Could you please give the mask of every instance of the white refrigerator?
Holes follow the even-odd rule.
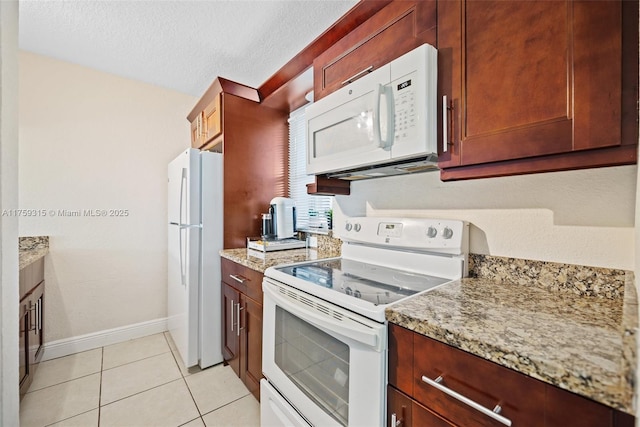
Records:
[[[222,362],[221,271],[219,252],[223,245],[223,169],[222,154],[188,148],[169,164],[168,169],[168,328],[186,367],[198,365],[203,368]]]

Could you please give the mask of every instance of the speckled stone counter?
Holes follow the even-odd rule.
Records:
[[[340,256],[339,252],[317,249],[296,249],[267,252],[266,253],[244,248],[239,249],[227,249],[220,251],[220,255],[225,258],[262,273],[269,267],[277,265],[306,261],[325,258],[330,258]]]
[[[33,236],[31,237],[19,237],[19,269],[21,269],[43,257],[49,252],[49,236]]]
[[[387,309],[386,316],[389,321],[414,331],[517,371],[631,414],[635,415],[634,403],[636,360],[637,298],[633,274],[619,270],[593,269],[549,263],[533,263],[510,259],[492,260],[489,264],[483,259],[469,271],[481,277],[464,279],[450,283]]]

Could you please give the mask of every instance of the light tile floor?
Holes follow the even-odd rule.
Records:
[[[219,426],[240,427],[259,426],[259,404],[242,383],[229,366],[217,365],[204,370],[196,368],[185,369],[169,333],[163,333],[146,337],[43,362],[39,365],[29,390],[22,400],[20,407],[20,427],[103,427],[116,426],[139,427],[204,427]]]

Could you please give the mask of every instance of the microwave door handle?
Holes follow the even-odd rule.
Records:
[[[394,126],[394,113],[393,91],[391,87],[379,84],[376,99],[376,118],[374,126],[374,134],[376,135],[379,147],[385,150],[389,150],[393,144],[393,136],[395,131]],[[386,114],[381,115],[382,96],[385,97]],[[382,129],[383,120],[384,120],[386,132],[383,140]]]

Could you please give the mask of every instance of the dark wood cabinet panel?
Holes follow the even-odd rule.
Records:
[[[337,42],[314,60],[314,98],[317,100],[372,71],[424,43],[436,44],[436,0],[425,0],[423,1],[396,1],[392,2],[350,33]]]
[[[251,393],[259,400],[260,396],[260,390],[259,383],[262,377],[262,274],[256,271],[227,259],[221,257],[222,271],[222,290],[223,357],[225,362],[229,364]]]
[[[26,393],[28,386],[27,382],[29,379],[29,344],[28,340],[29,328],[29,317],[26,303],[20,303],[19,308],[19,379],[20,395],[21,397]]]
[[[561,389],[550,386],[548,386],[546,392],[546,397],[545,408],[546,426],[581,427],[631,427],[635,425],[635,420],[633,416],[617,411],[598,403]]]
[[[240,97],[225,94],[223,110],[224,129],[222,150],[224,154],[224,248],[246,247],[246,237],[259,236],[261,232],[260,213],[267,211],[272,198],[278,196],[286,196],[288,191],[288,129],[286,113],[268,108]]]
[[[630,43],[637,49],[637,1],[634,7],[619,1],[600,2],[587,1],[439,1],[438,7],[439,95],[448,99],[448,123],[440,123],[439,138],[443,138],[442,127],[448,127],[448,151],[440,155],[441,178],[445,180],[634,163],[637,157],[637,107],[631,107],[637,99],[637,54],[624,47]],[[635,81],[625,76],[633,73]],[[438,111],[442,117],[442,101]]]
[[[500,414],[511,420],[514,425],[561,427],[632,427],[635,423],[634,417],[570,392],[540,381],[396,325],[389,324],[389,376],[388,411],[402,411],[408,398],[412,402],[411,419],[414,425],[447,426],[499,426],[504,425],[422,380],[423,375],[431,379],[441,378],[440,384],[470,399],[491,410],[500,405]],[[412,386],[396,379],[407,375],[408,370],[413,382]],[[406,360],[405,354],[412,354],[413,362]],[[412,340],[407,340],[407,334],[412,336]]]
[[[392,324],[388,324],[388,340],[389,344],[388,357],[388,383],[410,395],[413,395],[413,337],[414,333],[402,327]]]
[[[260,397],[259,392],[262,375],[262,307],[263,305],[246,296],[243,299],[242,327],[246,338],[242,342],[244,346],[242,353],[245,355],[244,360],[244,378],[245,384],[249,390],[258,400]]]
[[[386,426],[394,426],[393,420],[395,420],[398,427],[410,427],[413,425],[412,414],[412,408],[413,402],[411,398],[390,385],[387,388],[387,419]]]
[[[19,293],[20,297],[19,306],[19,385],[21,398],[27,392],[44,352],[45,312],[44,258],[42,258],[19,270]]]
[[[544,406],[545,388],[544,383],[530,379],[523,375],[418,334],[414,334],[414,367],[413,371],[414,383],[414,399],[457,425],[472,426],[497,426],[501,424],[422,380],[423,375],[432,380],[442,378],[440,384],[470,399],[491,410],[498,404],[502,408],[500,415],[510,419],[514,425],[544,426]]]
[[[259,272],[232,261],[225,258],[221,258],[222,278],[223,281],[230,284],[240,291],[248,296],[260,304],[262,304],[263,293],[262,292],[262,283],[263,275]]]
[[[237,319],[238,319],[236,312],[240,304],[240,292],[223,282],[222,285],[222,323],[223,327],[222,334],[223,343],[222,347],[223,351],[223,357],[226,363],[228,363],[237,375],[240,376],[240,339],[238,331]]]
[[[274,197],[287,195],[288,189],[287,163],[288,159],[288,135],[287,112],[278,110],[261,105],[257,90],[222,78],[217,78],[187,117],[192,124],[192,147],[224,153],[224,210],[223,216],[224,228],[223,248],[246,247],[246,237],[260,236],[260,214],[268,209],[270,200]]]

